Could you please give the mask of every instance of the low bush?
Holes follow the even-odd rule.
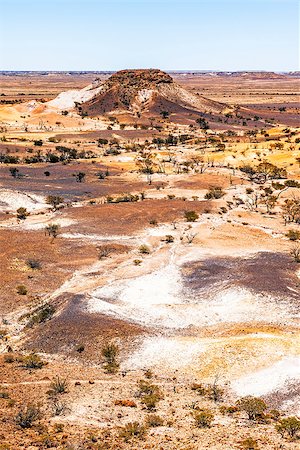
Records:
[[[259,450],[258,441],[252,438],[248,438],[240,442],[241,446],[241,450]]]
[[[28,259],[26,262],[26,266],[27,264],[28,268],[35,270],[40,270],[41,268],[41,263],[37,260],[33,259]]]
[[[18,285],[16,289],[18,294],[21,295],[27,295],[28,290],[27,290],[26,286],[22,285]]]
[[[251,396],[245,396],[247,397],[243,397],[236,402],[236,406],[238,407],[240,411],[243,411],[247,413],[249,420],[256,420],[263,415],[263,414],[267,407],[265,402],[260,398]]]
[[[46,364],[37,354],[33,353],[21,358],[21,366],[27,369],[40,369]]]
[[[35,325],[43,323],[52,318],[55,312],[55,310],[54,306],[49,304],[46,304],[36,309],[31,313],[27,326],[31,327]]]
[[[147,245],[143,244],[139,247],[139,252],[142,254],[148,254],[150,253],[150,249]]]
[[[184,216],[187,222],[195,222],[199,217],[198,213],[195,211],[185,211]]]
[[[217,186],[212,186],[208,189],[210,190],[205,194],[205,199],[219,199],[225,195],[225,193],[222,189],[221,187]]]
[[[145,437],[146,433],[146,427],[138,422],[131,422],[127,424],[120,430],[119,435],[122,438],[127,442],[132,439],[135,438],[142,439]]]
[[[214,418],[214,417],[213,413],[209,410],[208,409],[204,409],[202,410],[197,410],[193,412],[193,417],[196,423],[196,426],[200,428],[207,428],[211,427],[211,424]]]
[[[53,397],[57,395],[58,393],[59,395],[62,394],[67,393],[68,389],[68,383],[67,379],[56,376],[52,381],[50,385],[50,390],[48,391],[48,395],[51,397]]]
[[[155,414],[149,414],[146,419],[146,426],[149,427],[156,427],[163,426],[164,424],[164,420],[159,416]]]
[[[41,418],[41,411],[39,407],[35,405],[27,405],[22,408],[18,413],[15,418],[15,421],[17,425],[24,429],[29,428],[31,428],[35,422]]]
[[[300,239],[300,231],[296,230],[290,230],[286,233],[286,237],[290,240],[292,241],[296,241]]]

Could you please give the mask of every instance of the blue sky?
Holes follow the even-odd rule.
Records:
[[[165,70],[273,70],[278,71],[299,70],[299,5],[297,0],[0,0],[0,70],[118,70],[124,68],[137,68],[156,67]]]

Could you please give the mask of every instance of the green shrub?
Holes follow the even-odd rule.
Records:
[[[260,398],[255,397],[251,396],[245,396],[240,399],[236,402],[236,406],[242,411],[246,412],[248,416],[249,420],[255,420],[258,418],[263,414],[267,407],[265,402]]]
[[[105,344],[101,351],[103,357],[104,357],[105,361],[104,368],[107,373],[115,373],[117,372],[119,368],[119,364],[117,360],[118,355],[119,353],[119,349],[117,345],[112,342],[110,343]]]
[[[198,213],[194,211],[185,211],[184,216],[187,222],[195,222],[199,217]]]
[[[21,366],[27,369],[41,369],[45,364],[45,363],[39,356],[34,353],[31,354],[26,356],[21,359]]]
[[[138,384],[138,388],[139,388],[137,395],[141,398],[141,403],[145,405],[146,406],[148,410],[154,410],[157,404],[163,397],[162,393],[160,389],[157,385],[152,384],[147,380],[140,380]]]
[[[289,240],[294,241],[296,241],[300,239],[300,232],[297,230],[289,230],[286,234],[286,236]]]
[[[55,307],[49,304],[46,304],[38,308],[32,313],[31,312],[31,316],[27,325],[29,327],[31,327],[35,325],[43,323],[52,318],[55,312]]]
[[[275,427],[278,432],[283,436],[285,435],[285,432],[290,438],[294,438],[300,430],[300,421],[297,417],[293,416],[292,416],[285,418],[281,419],[277,425]]]
[[[139,252],[142,254],[148,254],[150,253],[150,249],[147,245],[143,244],[139,247]]]

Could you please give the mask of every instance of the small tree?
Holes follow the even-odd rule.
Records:
[[[293,438],[297,435],[298,430],[299,432],[300,430],[300,421],[297,417],[293,416],[285,418],[284,418],[280,420],[278,424],[276,424],[276,429],[283,437],[285,433],[290,437]]]
[[[51,236],[54,240],[58,235],[60,226],[57,224],[49,224],[49,225],[45,227],[45,231],[48,236]]]
[[[64,202],[64,198],[60,196],[58,196],[50,195],[46,197],[46,203],[52,206],[53,210],[56,210],[58,206]]]
[[[255,397],[251,396],[246,396],[239,399],[236,403],[236,404],[241,411],[245,411],[247,413],[249,420],[255,420],[260,416],[263,414],[267,407],[265,402],[260,398]]]

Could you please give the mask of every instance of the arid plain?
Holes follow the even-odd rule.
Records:
[[[1,257],[0,314],[0,392],[1,436],[0,449],[193,449],[295,450],[299,446],[300,386],[300,339],[299,332],[300,274],[300,183],[299,74],[251,73],[165,73],[156,69],[111,73],[1,73],[0,78],[0,246]],[[290,433],[291,422],[298,430]]]

